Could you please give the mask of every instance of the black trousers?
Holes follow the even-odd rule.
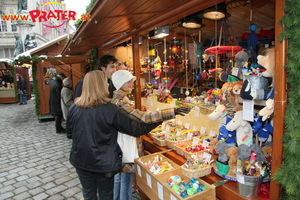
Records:
[[[59,132],[64,129],[61,124],[62,124],[63,115],[61,114],[54,114],[55,119],[55,123],[56,131]]]
[[[79,177],[80,182],[81,182],[84,200],[97,200],[97,191],[98,189],[98,194],[100,198],[100,200],[112,200],[113,198],[114,177],[113,175],[111,178],[106,178],[105,173],[94,173],[82,170],[76,168],[76,171]]]

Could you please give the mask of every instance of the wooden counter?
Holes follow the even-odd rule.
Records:
[[[12,89],[0,89],[0,103],[16,103],[15,91],[12,87]]]
[[[254,200],[258,200],[261,198],[250,198],[244,197],[238,194],[237,187],[237,185],[231,182],[229,182],[217,187],[216,186],[216,190],[217,198],[221,200],[231,200],[236,199],[241,200],[245,200],[249,199]],[[146,135],[145,134],[142,138],[146,153],[153,153],[166,150],[168,149],[165,147],[161,147],[155,144],[151,138]],[[164,153],[164,155],[178,164],[181,165],[186,162],[186,159],[173,151],[168,152]],[[223,180],[223,178],[215,174],[211,173],[211,174],[201,178],[203,179],[203,180],[210,184],[216,183],[217,182]],[[149,198],[143,193],[142,188],[139,188],[136,184],[135,186],[137,190],[137,191],[143,200],[148,200]]]

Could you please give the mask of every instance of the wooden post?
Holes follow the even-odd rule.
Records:
[[[138,45],[139,40],[139,36],[136,34],[132,36],[132,48],[133,54],[132,52],[133,58],[133,65],[134,75],[136,76],[135,87],[134,85],[135,95],[134,93],[135,101],[135,108],[137,109],[141,109],[141,93],[140,76],[140,67],[139,50],[139,43]]]
[[[272,174],[274,175],[282,163],[283,161],[283,145],[281,139],[284,133],[285,128],[284,127],[284,115],[286,110],[287,102],[287,92],[286,73],[284,69],[286,62],[286,55],[287,41],[283,41],[282,43],[278,41],[278,37],[281,33],[283,31],[283,27],[280,25],[279,21],[284,15],[284,11],[283,9],[285,1],[283,0],[279,0],[275,2],[275,67],[274,71],[276,72],[274,77],[275,81],[274,106],[274,124],[273,143],[272,162],[271,166]],[[271,180],[270,186],[269,199],[280,199],[281,187],[276,182]]]

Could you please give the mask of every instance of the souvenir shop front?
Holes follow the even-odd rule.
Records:
[[[174,121],[165,121],[161,126],[142,137],[145,148],[146,156],[135,159],[135,189],[143,199],[246,199],[250,198],[263,199],[279,199],[282,194],[282,185],[278,184],[273,178],[283,161],[283,145],[281,140],[285,130],[283,117],[287,107],[286,78],[284,68],[286,60],[286,41],[280,42],[278,38],[282,31],[282,27],[279,21],[284,15],[284,1],[203,1],[135,1],[127,0],[114,2],[97,2],[90,12],[91,20],[80,25],[77,31],[62,51],[62,55],[85,55],[97,52],[96,58],[106,54],[114,55],[123,63],[121,68],[131,71],[137,78],[134,91],[130,97],[134,99],[136,108],[150,111],[182,105],[190,107],[191,111],[188,115],[176,117]]]

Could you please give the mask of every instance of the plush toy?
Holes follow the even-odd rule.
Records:
[[[267,158],[272,156],[272,146],[269,145],[267,146],[262,147],[262,151],[265,157]]]
[[[253,134],[252,129],[252,128],[249,122],[243,120],[243,111],[238,111],[237,113],[236,111],[234,118],[226,125],[226,129],[229,131],[233,131],[236,130],[236,141],[238,145],[238,146],[242,144],[247,144],[249,147],[252,143]]]
[[[249,26],[249,30],[251,31],[250,35],[246,36],[247,38],[247,42],[248,48],[247,46],[248,51],[247,49],[249,55],[251,55],[253,65],[254,64],[256,64],[257,50],[258,52],[259,42],[256,34],[257,26],[256,24],[252,24]]]
[[[232,83],[233,87],[232,85],[232,95],[231,95],[233,99],[232,102],[235,106],[234,111],[236,112],[242,110],[242,106],[239,102],[240,95],[242,86],[242,81],[237,81]]]
[[[209,114],[208,118],[213,121],[219,120],[220,122],[219,127],[224,123],[226,122],[226,117],[227,113],[226,108],[223,104],[221,104],[217,106],[213,112]]]
[[[258,139],[260,143],[260,146],[262,146],[262,143],[267,141],[268,137],[269,139],[270,134],[273,134],[273,127],[270,121],[268,122],[260,129],[259,130],[257,133],[258,133]]]
[[[227,163],[228,159],[228,157],[226,153],[227,148],[228,150],[228,145],[224,142],[218,142],[215,147],[215,153],[218,154],[218,161],[222,163]]]
[[[212,137],[211,136],[209,145],[210,149],[210,152],[212,156],[211,159],[212,160],[216,161],[218,157],[218,156],[215,151],[215,147],[218,142],[219,142],[217,138],[216,137]]]
[[[265,89],[252,89],[250,81],[247,79],[244,81],[241,92],[241,96],[243,99],[254,100],[265,100],[269,98],[267,97],[273,95],[274,91],[273,92],[272,88],[274,85],[274,78],[275,58],[275,49],[273,48],[268,48],[270,49],[266,49],[266,55],[261,55],[257,56],[258,62],[258,64],[264,67],[266,69],[260,74],[264,77],[272,78],[272,82],[269,88]]]
[[[226,117],[226,119],[225,123],[224,123],[220,126],[219,131],[218,140],[221,141],[225,141],[226,144],[230,147],[235,146],[236,144],[235,138],[236,134],[236,132],[234,131],[228,131],[225,126],[233,119],[230,117]]]
[[[226,150],[226,153],[229,159],[228,162],[229,167],[229,171],[227,175],[230,176],[235,176],[235,175],[234,171],[235,172],[234,168],[235,168],[237,163],[238,155],[237,149],[239,149],[236,146],[232,147],[231,147]]]
[[[252,146],[251,144],[249,149],[251,154],[251,151],[254,151],[256,155],[255,154],[256,160],[257,161],[261,161],[261,162],[265,160],[265,157],[260,146],[256,144],[252,144]]]
[[[237,72],[235,75],[234,73],[232,74],[240,78],[242,77],[242,69],[245,63],[248,62],[249,56],[246,51],[247,50],[243,49],[242,50],[238,52],[235,56],[235,67],[233,68],[233,72]]]
[[[273,114],[274,110],[274,100],[272,99],[268,99],[266,102],[266,106],[262,109],[259,111],[259,115],[262,116],[262,121],[264,121],[269,118],[271,118],[269,117]]]
[[[240,144],[242,145],[239,145],[237,150],[238,152],[238,159],[241,160],[249,160],[250,158],[250,150],[249,146],[245,144]]]

